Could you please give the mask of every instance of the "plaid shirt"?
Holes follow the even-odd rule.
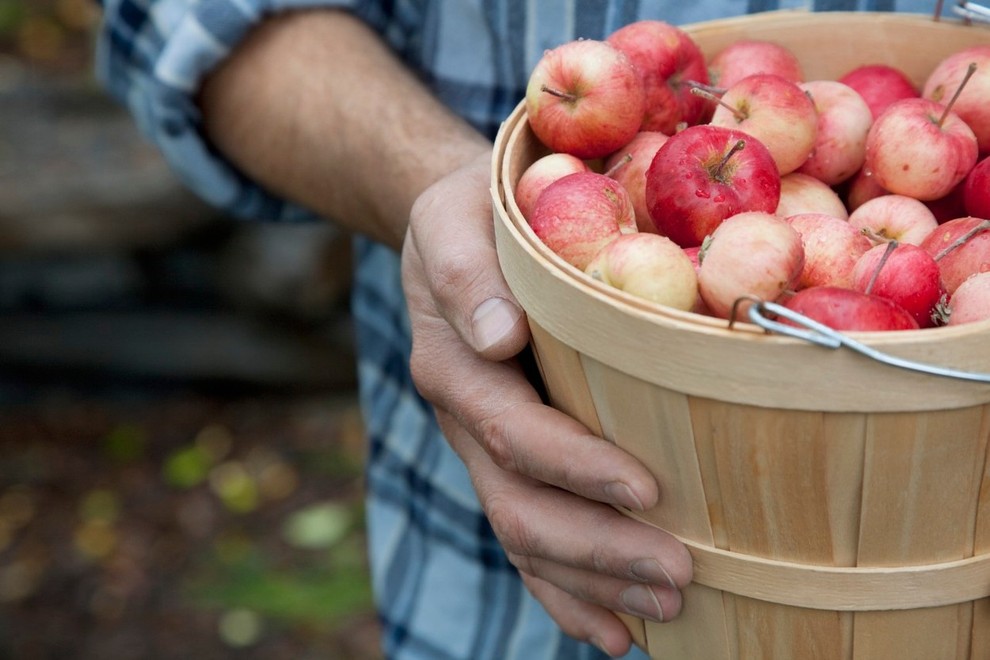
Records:
[[[702,0],[697,2],[632,0],[370,0],[103,0],[105,19],[98,40],[97,73],[108,89],[131,109],[137,122],[193,191],[236,217],[269,221],[309,220],[312,214],[272,197],[243,177],[203,141],[196,107],[191,97],[203,75],[232,50],[250,27],[268,14],[293,7],[342,5],[369,23],[444,102],[490,137],[523,94],[528,74],[544,50],[579,36],[599,38],[633,19],[658,18],[678,24],[749,12],[805,6],[804,2],[781,0]],[[410,330],[401,288],[398,255],[382,246],[358,237],[353,311],[357,327],[360,392],[370,445],[367,473],[368,520],[374,590],[384,628],[383,646],[389,658],[436,660],[571,660],[602,657],[599,651],[565,637],[522,585],[486,522],[465,470],[440,433],[429,405],[418,397],[409,374]],[[934,0],[822,0],[816,10],[892,10],[932,13]],[[635,649],[629,657],[644,657]]]

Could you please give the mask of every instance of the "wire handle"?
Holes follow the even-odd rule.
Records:
[[[829,348],[836,349],[844,346],[870,358],[888,365],[933,375],[983,383],[990,383],[990,373],[969,372],[913,361],[888,354],[868,346],[806,316],[776,303],[763,301],[753,301],[747,310],[750,321],[767,331],[800,339]],[[791,321],[800,327],[795,327],[770,318],[767,313]]]
[[[968,21],[983,23],[990,23],[990,7],[965,0],[958,0],[952,11],[957,15]]]

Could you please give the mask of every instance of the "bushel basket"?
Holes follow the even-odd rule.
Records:
[[[737,324],[651,305],[601,284],[568,265],[542,245],[519,214],[511,190],[523,169],[546,151],[531,134],[522,105],[506,120],[496,142],[492,178],[498,251],[506,279],[530,318],[534,351],[553,404],[642,460],[663,484],[662,503],[639,517],[676,535],[688,545],[695,560],[695,581],[685,590],[682,614],[670,623],[655,624],[623,616],[639,645],[656,658],[697,660],[990,659],[990,385],[920,373],[883,364],[846,349],[831,350],[797,339],[771,334],[746,321]],[[920,83],[937,60],[966,45],[990,42],[990,29],[894,14],[776,12],[688,26],[688,30],[708,55],[741,38],[767,39],[786,45],[801,58],[807,80],[838,77],[858,64],[881,62],[897,65]],[[968,371],[990,372],[990,322],[922,330],[852,335],[865,344],[906,359]]]

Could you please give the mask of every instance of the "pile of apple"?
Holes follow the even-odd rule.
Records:
[[[769,41],[740,40],[708,59],[687,32],[661,21],[641,21],[623,27],[602,40],[579,39],[547,51],[531,73],[525,103],[529,126],[549,152],[526,167],[514,190],[515,203],[537,236],[566,262],[606,284],[663,305],[722,318],[734,318],[753,299],[777,302],[839,330],[892,330],[922,328],[990,319],[990,45],[962,49],[936,64],[920,87],[894,66],[868,63],[834,80],[804,80],[801,63],[791,50]]]

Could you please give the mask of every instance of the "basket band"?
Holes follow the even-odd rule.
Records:
[[[969,558],[933,564],[896,567],[843,567],[811,565],[770,559],[719,549],[681,538],[694,558],[694,581],[711,588],[779,604],[825,610],[854,611],[902,610],[942,606],[972,601],[990,596],[990,553]]]

